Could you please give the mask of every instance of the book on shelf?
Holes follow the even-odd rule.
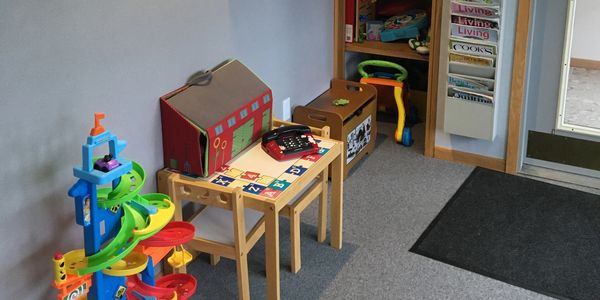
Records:
[[[449,71],[450,73],[467,75],[470,76],[490,79],[494,79],[495,75],[495,71],[496,71],[494,67],[481,66],[477,65],[462,63],[449,61]]]
[[[486,86],[478,82],[457,76],[453,76],[449,74],[448,77],[448,84],[449,86],[453,86],[467,88],[480,91],[484,91],[488,90]]]
[[[454,86],[448,86],[448,96],[458,99],[469,101],[486,104],[494,105],[494,98],[493,93],[489,92],[476,91],[465,88],[458,87]]]
[[[450,6],[452,14],[460,14],[473,17],[478,17],[491,18],[500,16],[499,9],[499,5],[491,5],[473,4],[469,3],[452,1]]]
[[[448,84],[460,87],[464,87],[469,88],[476,90],[493,91],[494,89],[495,81],[492,79],[476,77],[467,75],[461,74],[448,73]]]
[[[499,6],[500,4],[500,0],[455,0],[455,2],[467,4],[473,4],[487,6]]]
[[[345,42],[353,42],[355,37],[354,33],[355,25],[355,0],[345,0]]]
[[[372,0],[356,0],[355,16],[355,20],[354,41],[359,42],[363,42],[366,38],[366,33],[367,21],[375,19],[375,14],[376,2]]]
[[[462,53],[470,55],[474,55],[495,57],[497,53],[497,46],[493,44],[476,43],[468,41],[465,41],[465,39],[449,39],[449,48],[450,50],[458,53]]]
[[[452,23],[450,32],[452,37],[468,38],[493,43],[497,43],[498,39],[498,30],[494,29],[483,28],[479,27],[462,25]]]
[[[455,24],[462,25],[478,27],[482,28],[495,29],[499,29],[499,20],[496,18],[477,18],[455,14],[451,16],[451,22]]]
[[[449,60],[452,62],[456,62],[475,65],[481,66],[494,67],[494,63],[495,59],[493,57],[489,57],[472,55],[464,54],[450,51],[449,54]]]

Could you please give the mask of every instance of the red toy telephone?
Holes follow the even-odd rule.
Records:
[[[280,161],[300,157],[311,154],[318,153],[318,146],[311,133],[309,127],[302,125],[293,125],[289,126],[284,126],[265,133],[262,137],[262,149],[275,159]]]

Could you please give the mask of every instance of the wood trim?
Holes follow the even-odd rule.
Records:
[[[371,54],[392,57],[406,59],[411,60],[424,61],[428,61],[429,59],[428,55],[423,55],[419,54],[414,50],[410,48],[407,42],[399,43],[389,43],[377,41],[365,41],[361,42],[345,43],[345,51],[369,54]]]
[[[472,165],[486,168],[502,172],[504,172],[506,161],[503,159],[485,156],[480,155],[451,149],[442,147],[435,147],[434,157],[440,159]]]
[[[425,126],[424,151],[424,155],[428,157],[434,157],[435,139],[436,129],[437,107],[438,79],[440,47],[440,37],[441,15],[443,0],[433,0],[432,5],[431,32],[432,37],[430,48],[430,54],[428,72],[427,108]]]
[[[523,107],[525,95],[525,80],[526,74],[527,52],[529,44],[529,26],[532,0],[521,0],[518,4],[517,13],[515,45],[512,76],[510,100],[507,140],[506,149],[506,163],[503,169],[506,173],[515,174],[518,168],[520,141],[521,134]]]
[[[334,11],[333,34],[333,78],[338,79],[345,79],[345,43],[344,39],[345,31],[345,0],[334,0]]]
[[[600,61],[596,60],[585,59],[579,58],[575,58],[571,57],[570,62],[570,67],[586,68],[584,69],[600,70]]]

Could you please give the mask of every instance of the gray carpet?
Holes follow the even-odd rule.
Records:
[[[324,269],[320,271],[335,277],[325,279],[314,291],[314,281],[303,276],[310,266],[309,257],[322,257],[333,249],[320,244],[311,251],[303,249],[303,268],[298,275],[293,275],[282,290],[283,299],[550,299],[542,295],[411,253],[408,250],[472,171],[472,167],[423,156],[423,129],[422,124],[416,126],[414,132],[415,144],[408,149],[393,142],[393,123],[379,123],[378,145],[375,151],[364,159],[351,173],[344,185],[344,251],[353,246],[347,258],[341,259],[335,270]],[[220,285],[221,292],[207,292],[228,300],[237,287],[234,279],[226,286]],[[305,224],[316,224],[317,206],[312,204],[303,214],[302,219]],[[282,247],[282,278],[288,273],[286,248]],[[202,261],[192,263],[191,268],[204,269],[215,268]],[[253,276],[258,276],[256,270],[265,270],[262,266],[253,265]],[[301,241],[308,245],[310,238]],[[281,232],[288,231],[283,226]],[[206,280],[199,276],[198,281]],[[262,252],[255,252],[262,257]]]

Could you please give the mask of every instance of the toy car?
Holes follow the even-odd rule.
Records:
[[[119,166],[120,166],[120,163],[116,160],[112,158],[112,155],[108,154],[102,158],[95,161],[94,165],[94,169],[99,170],[104,172],[108,172],[114,169]]]

